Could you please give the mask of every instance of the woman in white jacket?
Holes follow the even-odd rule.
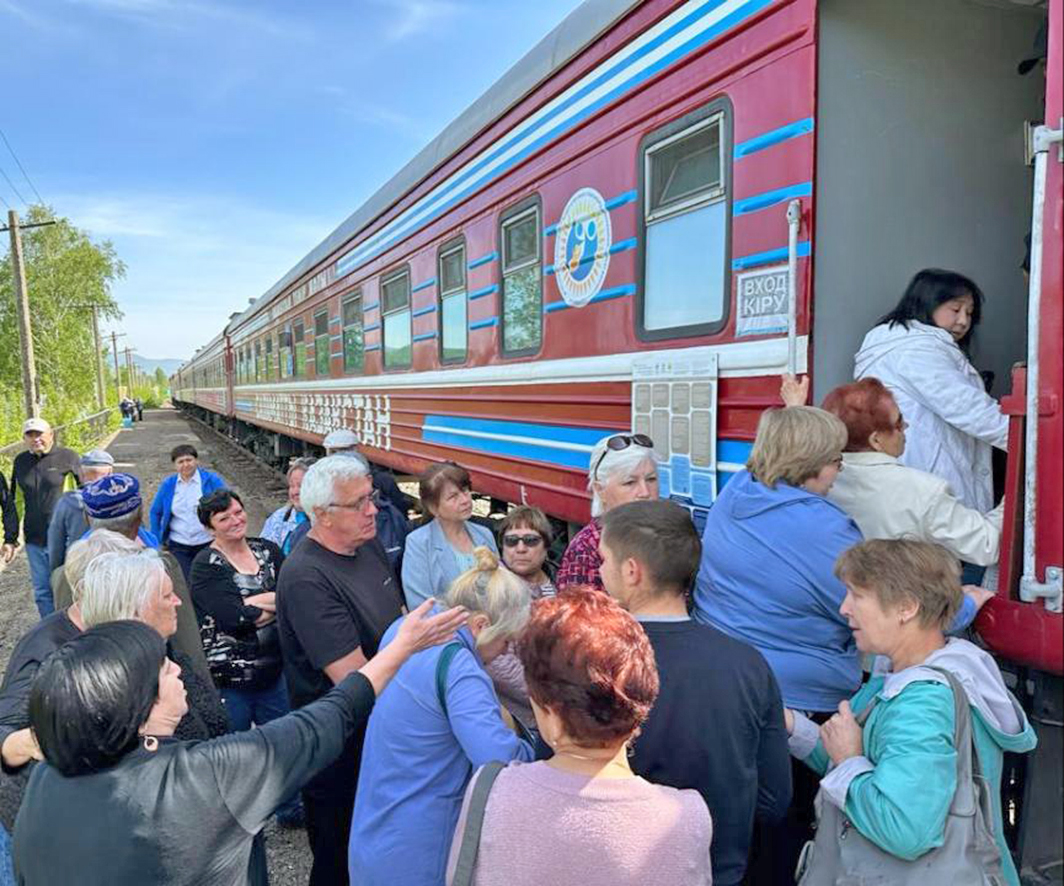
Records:
[[[906,422],[892,394],[877,378],[867,378],[833,389],[823,401],[823,409],[836,415],[847,428],[848,438],[843,455],[843,468],[827,496],[853,518],[865,539],[913,538],[941,545],[957,559],[983,568],[997,562],[1002,524],[1002,507],[986,513],[967,507],[955,497],[945,479],[899,463],[906,448]],[[992,592],[969,586],[964,588],[967,597],[959,621],[965,627]]]
[[[981,319],[982,293],[973,281],[952,271],[925,269],[916,274],[898,305],[869,332],[855,358],[855,378],[876,377],[890,390],[910,429],[909,444],[899,459],[902,464],[931,473],[946,481],[962,504],[984,514],[994,506],[990,447],[1007,448],[1008,420],[997,401],[987,394],[981,378],[967,356],[973,331]]]

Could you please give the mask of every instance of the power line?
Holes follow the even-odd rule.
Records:
[[[2,202],[6,208],[10,210],[12,208],[10,205],[2,195],[0,195],[0,202]]]
[[[2,167],[0,167],[0,173],[7,182],[17,197],[28,207],[28,203],[8,176]]]
[[[26,181],[30,186],[36,196],[39,203],[44,206],[44,201],[35,185],[30,178],[2,129],[0,127],[0,137],[11,154],[23,175]]]

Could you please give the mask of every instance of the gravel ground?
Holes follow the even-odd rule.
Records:
[[[160,481],[172,470],[167,454],[175,444],[187,442],[196,446],[202,464],[218,472],[242,495],[253,531],[259,528],[267,515],[284,501],[286,486],[281,475],[264,467],[219,437],[171,409],[146,410],[144,422],[117,433],[105,446],[116,459],[116,469],[136,474],[142,485],[142,494],[146,503],[150,502]],[[0,574],[0,667],[5,668],[14,644],[38,618],[29,583],[28,563],[22,551]],[[302,886],[308,881],[311,859],[304,829],[277,829],[272,823],[265,829],[271,886]]]

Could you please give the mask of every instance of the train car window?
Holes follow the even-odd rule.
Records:
[[[502,301],[503,351],[510,356],[532,353],[539,349],[542,337],[542,273],[540,257],[540,206],[536,197],[530,206],[528,201],[517,206],[501,219],[502,265]]]
[[[275,367],[273,351],[273,335],[271,334],[266,337],[265,344],[265,358],[266,368],[265,377],[267,381],[273,381],[275,374]]]
[[[305,331],[304,321],[300,319],[293,322],[294,355],[293,372],[293,377],[306,377],[306,354]]]
[[[356,290],[354,294],[343,301],[341,309],[342,327],[343,360],[345,373],[362,373],[364,366],[364,345],[362,295],[361,290]]]
[[[254,369],[254,380],[257,382],[262,380],[263,374],[262,343],[261,339],[254,343],[255,364]]]
[[[680,335],[699,335],[717,331],[723,324],[727,309],[729,285],[727,258],[729,232],[726,111],[721,101],[666,126],[649,136],[643,144],[644,237],[642,245],[643,285],[641,289],[640,336],[647,339],[671,338]]]
[[[440,251],[438,272],[440,303],[440,356],[442,362],[462,362],[466,359],[468,330],[467,323],[466,251],[464,241],[443,246]]]
[[[330,353],[330,347],[328,315],[328,309],[315,313],[314,320],[315,366],[316,376],[325,377],[329,375]]]
[[[384,326],[384,365],[386,369],[407,367],[411,366],[412,350],[411,311],[411,298],[409,270],[405,268],[382,278],[380,286],[381,296],[380,300]]]
[[[278,334],[279,352],[279,369],[281,378],[289,378],[292,374],[292,334],[290,325],[286,325],[282,331]]]

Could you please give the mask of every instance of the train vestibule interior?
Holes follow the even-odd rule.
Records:
[[[1031,0],[819,0],[816,207],[813,337],[815,398],[818,403],[831,388],[852,378],[853,357],[868,329],[897,302],[914,272],[927,266],[955,270],[975,280],[986,296],[982,322],[975,337],[972,355],[977,370],[993,372],[992,394],[998,398],[1010,391],[1010,366],[1026,357],[1027,282],[1021,268],[1031,221],[1033,166],[1025,162],[1025,123],[1040,123],[1044,114],[1045,64],[1036,62],[1025,74],[1017,66],[1037,53],[1036,42],[1045,39],[1046,3]]]

